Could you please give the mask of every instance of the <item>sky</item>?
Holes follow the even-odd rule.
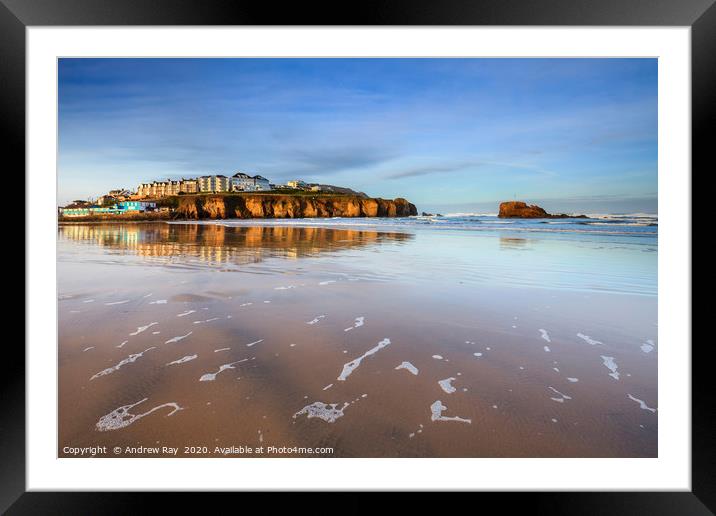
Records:
[[[657,212],[657,59],[431,59],[65,59],[59,60],[59,130],[58,203],[95,197],[115,188],[135,189],[140,182],[213,174],[232,175],[238,171],[261,175],[278,184],[293,179],[343,186],[382,198],[406,197],[421,211],[495,213],[501,200],[524,200],[554,212],[612,213]]]

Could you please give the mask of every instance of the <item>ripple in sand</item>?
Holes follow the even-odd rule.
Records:
[[[627,397],[632,400],[638,403],[641,409],[649,411],[653,413],[654,413],[658,410],[657,409],[648,407],[646,403],[644,401],[639,399],[635,397],[630,394],[627,394]]]
[[[306,322],[306,324],[311,325],[313,325],[317,323],[322,319],[326,317],[326,315],[320,315],[310,321]]]
[[[452,377],[438,381],[438,383],[444,392],[448,393],[449,394],[454,392],[457,390],[451,383],[457,378],[453,377]]]
[[[352,329],[360,327],[364,325],[364,323],[365,317],[361,316],[362,317],[356,317],[355,320],[354,325],[345,329],[344,328],[344,332],[351,331]]]
[[[618,381],[620,377],[620,373],[617,371],[618,367],[615,361],[614,362],[614,357],[606,356],[601,356],[604,366],[608,368],[612,372],[608,374]]]
[[[602,342],[595,340],[588,336],[578,332],[577,336],[582,339],[586,342],[591,345],[599,345],[603,344]]]
[[[135,403],[122,406],[107,414],[101,417],[96,424],[96,430],[101,431],[112,431],[127,427],[136,421],[164,407],[172,407],[173,409],[166,417],[170,416],[178,411],[184,409],[175,402],[171,402],[156,406],[148,411],[137,415],[129,413],[130,409],[146,401],[149,398],[145,398]]]
[[[363,359],[374,354],[391,343],[390,339],[386,338],[381,341],[374,347],[369,350],[359,357],[345,364],[344,365],[342,371],[337,380],[341,381],[345,381],[348,376],[360,365]]]
[[[207,373],[202,376],[199,380],[201,382],[210,381],[214,381],[217,375],[223,371],[229,369],[234,369],[233,365],[243,362],[247,361],[249,359],[244,359],[230,363],[221,365],[216,373]]]
[[[553,392],[559,396],[559,398],[555,397],[551,397],[550,399],[557,402],[562,403],[566,400],[568,400],[572,399],[571,397],[567,395],[562,393],[550,385],[548,388],[553,391]]]
[[[648,340],[640,346],[641,350],[645,353],[650,353],[654,348],[654,344],[653,340]]]
[[[186,334],[181,336],[177,336],[165,341],[165,345],[166,344],[177,342],[189,336],[193,333],[191,330],[190,332]]]
[[[123,366],[127,364],[135,362],[139,358],[143,356],[146,352],[150,350],[155,349],[155,347],[150,347],[139,353],[131,354],[126,358],[121,361],[114,366],[103,370],[97,373],[90,378],[91,381],[99,377],[111,374],[118,370]]]
[[[551,342],[550,336],[549,335],[546,330],[542,329],[537,330],[540,332],[541,336],[541,338],[547,341],[547,342]]]
[[[345,408],[349,406],[349,402],[345,402],[341,408],[337,408],[338,403],[328,404],[318,401],[304,407],[304,408],[293,415],[294,420],[300,415],[306,414],[308,419],[316,417],[328,423],[333,423],[341,417],[343,417]]]
[[[441,415],[443,411],[447,410],[447,406],[443,405],[441,401],[437,400],[430,406],[431,412],[431,421],[453,421],[466,423],[471,424],[471,419],[462,418],[457,416],[448,417]]]
[[[170,365],[181,364],[195,359],[199,356],[196,354],[194,355],[188,355],[181,358],[173,361],[166,364],[167,366]]]
[[[414,365],[407,361],[403,361],[401,364],[396,367],[395,366],[395,370],[405,369],[407,370],[414,375],[418,375],[419,371]]]
[[[147,325],[138,327],[136,331],[129,334],[131,336],[135,336],[145,331],[149,328],[160,323],[156,322],[152,322]]]

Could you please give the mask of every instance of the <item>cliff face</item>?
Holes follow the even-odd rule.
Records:
[[[585,215],[572,216],[565,214],[549,214],[541,207],[534,205],[528,205],[524,202],[518,201],[500,202],[498,217],[501,218],[586,218]]]
[[[416,207],[405,199],[399,198],[391,200],[353,196],[297,196],[273,195],[219,195],[197,196],[179,196],[175,213],[178,218],[194,219],[257,218],[296,218],[319,217],[403,217],[417,214]]]

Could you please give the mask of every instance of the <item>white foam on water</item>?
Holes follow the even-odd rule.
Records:
[[[454,392],[458,389],[451,385],[452,380],[453,381],[457,379],[455,377],[452,377],[438,381],[438,383],[444,392],[448,393],[449,394]]]
[[[443,405],[441,401],[437,400],[430,406],[431,412],[431,421],[453,421],[466,423],[471,424],[471,419],[467,419],[456,416],[449,417],[445,416],[441,416],[443,411],[447,410],[447,406]]]
[[[516,325],[512,325],[512,328],[515,329],[518,327]]]
[[[223,371],[229,369],[234,369],[233,365],[243,362],[247,361],[249,359],[244,359],[230,363],[221,365],[216,373],[207,373],[203,375],[199,380],[201,382],[210,381],[214,381],[217,375]]]
[[[91,346],[86,348],[82,351],[85,352],[87,351],[95,348],[95,346]]]
[[[131,300],[121,300],[123,301],[119,301],[106,303],[104,304],[107,306],[117,305],[127,303]]]
[[[155,347],[150,347],[139,353],[134,354],[130,354],[129,356],[110,368],[107,368],[97,373],[90,378],[91,381],[99,377],[111,374],[118,370],[125,365],[129,364],[134,362],[141,357],[149,350],[155,349]]]
[[[319,282],[318,284],[322,286],[337,282],[335,281],[337,280],[327,280],[325,281]]]
[[[195,359],[199,356],[196,354],[192,355],[188,355],[181,358],[173,361],[166,364],[168,367],[168,365],[181,364]]]
[[[120,344],[115,347],[117,348],[121,348],[129,342],[130,341],[126,340],[124,341]]]
[[[243,307],[252,305],[254,303],[250,302],[246,302],[248,303],[243,303],[239,305],[239,307]]]
[[[472,354],[476,357],[481,357],[483,354],[479,352],[476,352]]]
[[[158,300],[150,302],[149,304],[167,304],[167,300],[165,299],[160,299],[162,300]]]
[[[173,409],[166,417],[170,416],[180,410],[184,410],[175,402],[171,402],[156,406],[148,411],[137,415],[129,413],[130,409],[146,401],[149,398],[145,398],[135,403],[122,406],[103,416],[99,420],[96,424],[96,430],[101,431],[109,431],[116,430],[127,427],[136,421],[156,411],[165,407],[172,407]]]
[[[556,418],[552,418],[551,420],[553,423],[557,423],[558,421]]]
[[[326,317],[326,315],[320,315],[310,321],[306,322],[306,324],[311,325],[313,325],[317,323],[322,319]]]
[[[632,400],[638,403],[641,409],[649,411],[653,413],[654,413],[658,410],[657,409],[648,407],[646,403],[644,401],[639,399],[635,397],[630,394],[627,394],[627,397]]]
[[[341,408],[337,408],[338,403],[328,404],[318,401],[304,407],[304,408],[293,415],[294,420],[300,415],[306,414],[308,419],[316,417],[328,423],[333,423],[341,417],[343,417],[345,408],[349,406],[349,402],[345,402]]]
[[[550,336],[549,335],[546,330],[542,329],[537,330],[540,332],[541,336],[541,338],[547,341],[547,342],[551,342]]]
[[[549,347],[548,346],[544,346],[544,350],[545,352],[549,352],[551,351]]]
[[[84,300],[83,303],[91,303],[95,301],[94,299],[87,299],[89,300]]]
[[[405,369],[407,370],[414,375],[418,375],[419,371],[414,365],[407,361],[403,361],[401,364],[396,367],[395,366],[395,370]]]
[[[346,331],[344,332],[350,331],[355,328],[356,328],[360,327],[364,325],[365,317],[361,316],[362,317],[356,317],[355,320],[354,325],[343,330]]]
[[[166,344],[177,342],[189,336],[194,332],[191,331],[186,334],[181,336],[177,336],[165,341],[165,345]]]
[[[145,326],[143,326],[137,327],[136,331],[129,334],[131,336],[135,336],[145,331],[149,328],[160,323],[157,322],[153,322]]]
[[[439,355],[432,355],[432,358],[438,360],[442,360],[443,358],[443,356]]]
[[[216,349],[214,350],[215,354],[217,352],[226,351],[232,349],[229,347],[225,347],[227,348],[222,348]]]
[[[218,320],[221,319],[218,317],[214,317],[206,320],[198,320],[193,322],[193,324],[197,324],[206,323]]]
[[[617,371],[618,367],[613,357],[605,356],[601,356],[604,366],[608,368],[612,372],[608,375],[619,381],[620,373]]]
[[[177,313],[177,317],[182,317],[196,312],[196,310],[188,310],[188,311],[178,314]]]
[[[264,339],[262,339],[246,344],[247,347],[251,347],[255,345],[264,341]]]
[[[374,354],[383,348],[391,344],[390,338],[385,338],[376,345],[376,346],[372,348],[359,357],[343,365],[343,369],[337,380],[341,381],[345,381],[348,376],[360,365],[363,359]]]
[[[289,347],[295,347],[296,345],[295,343],[291,343],[290,345],[289,343]]]
[[[577,336],[582,339],[586,342],[591,345],[599,345],[603,344],[602,342],[595,340],[588,336],[578,332]]]
[[[551,397],[550,399],[557,402],[562,403],[566,400],[568,400],[572,399],[571,397],[567,395],[562,393],[550,385],[548,388],[550,389],[555,393],[560,396],[559,398]]]
[[[553,367],[553,370],[557,372],[560,372],[559,368],[555,367]]]
[[[156,335],[162,333],[159,331],[155,331],[151,333],[154,335]]]
[[[285,290],[297,288],[296,287],[295,285],[290,285],[288,286],[283,286],[275,287],[274,290]]]
[[[567,380],[570,382],[575,383],[579,381],[578,378],[571,377],[567,377]]]
[[[333,383],[332,383],[328,385],[323,388],[322,390],[325,390],[323,391],[327,390],[333,386]]]
[[[154,293],[150,293],[145,295],[144,294],[143,298],[147,298],[152,296],[153,294]]]
[[[272,302],[270,300],[266,300],[262,302],[266,304],[267,304]]]
[[[640,346],[641,350],[645,353],[650,353],[654,348],[654,344],[653,340],[648,340]]]

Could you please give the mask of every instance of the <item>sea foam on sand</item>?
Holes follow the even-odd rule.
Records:
[[[122,406],[103,416],[99,420],[96,424],[96,430],[101,431],[109,431],[116,430],[127,427],[136,421],[150,414],[155,411],[165,407],[172,407],[173,409],[166,417],[170,416],[178,411],[184,409],[175,402],[170,402],[156,406],[148,411],[137,415],[129,413],[130,409],[146,401],[149,398],[145,398],[135,403]]]
[[[348,376],[360,365],[363,359],[378,352],[381,349],[391,344],[390,338],[386,338],[381,341],[374,347],[369,350],[359,357],[345,364],[344,365],[342,371],[337,380],[341,381],[345,381]]]
[[[441,415],[443,411],[447,410],[447,406],[443,405],[441,401],[437,400],[430,406],[431,412],[431,421],[453,421],[466,423],[471,424],[471,419],[462,418],[457,416],[448,417]]]

